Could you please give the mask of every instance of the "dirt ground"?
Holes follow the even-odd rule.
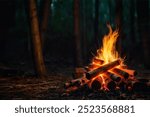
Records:
[[[64,86],[63,88],[65,82],[69,81],[72,79],[72,75],[70,74],[74,71],[73,70],[72,68],[67,68],[62,70],[64,71],[65,72],[60,72],[61,70],[56,72],[51,72],[49,76],[47,78],[43,79],[39,79],[35,77],[30,75],[14,76],[6,76],[8,77],[1,76],[0,79],[0,99],[3,99],[8,100],[6,99],[13,100],[38,100],[69,100],[73,99],[80,100],[86,99],[85,100],[93,99],[97,99],[101,100],[101,99],[105,100],[109,100],[126,99],[124,100],[130,99],[134,100],[135,99],[145,100],[146,99],[150,99],[150,92],[100,92],[86,91],[82,91],[71,94],[67,94],[63,93],[65,92]],[[145,70],[141,72],[138,71],[139,73],[137,77],[140,78],[149,78],[150,80],[150,71],[146,70]]]
[[[63,85],[67,80],[72,79],[61,74],[57,74],[57,75],[52,74],[48,76],[46,77],[48,78],[41,79],[34,76],[27,75],[23,76],[16,76],[4,77],[0,77],[0,99],[61,99],[60,96],[64,91]]]

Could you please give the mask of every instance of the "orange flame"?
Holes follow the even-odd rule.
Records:
[[[109,34],[104,36],[103,41],[103,43],[102,48],[101,48],[97,50],[97,54],[96,58],[97,58],[104,61],[104,64],[111,62],[117,59],[121,59],[119,56],[119,55],[116,49],[116,44],[118,36],[119,36],[118,31],[118,30],[113,31],[110,25],[107,25],[107,26],[109,30]]]
[[[125,64],[123,64],[123,59],[121,59],[121,57],[119,55],[118,50],[117,52],[116,45],[117,39],[119,35],[118,29],[114,31],[112,29],[110,25],[107,25],[108,29],[109,29],[109,33],[103,37],[103,40],[102,47],[97,50],[97,55],[93,58],[96,58],[96,60],[94,59],[92,60],[92,64],[96,65],[92,69],[97,68],[96,66],[97,65],[98,66],[102,66],[100,65],[106,64],[110,62],[112,62],[118,59],[121,60],[121,63],[119,66],[116,66],[120,68],[120,66],[121,64],[121,66]],[[99,74],[99,76],[100,76],[102,80],[101,82],[104,90],[108,90],[108,88],[107,88],[105,80],[106,80],[106,77],[104,77],[104,74]],[[96,77],[94,78],[92,79],[94,79],[98,78]]]

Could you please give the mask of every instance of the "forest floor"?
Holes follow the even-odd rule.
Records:
[[[0,79],[0,99],[20,100],[22,99],[31,100],[65,100],[63,99],[68,100],[75,99],[79,100],[83,99],[88,100],[92,99],[105,100],[109,100],[126,99],[124,100],[133,99],[131,100],[138,99],[142,100],[149,99],[150,99],[150,92],[124,92],[100,92],[86,91],[78,92],[73,94],[67,95],[65,95],[64,83],[71,80],[72,78],[73,68],[69,67],[61,68],[57,69],[57,68],[52,66],[50,67],[54,69],[50,69],[48,77],[44,79],[40,79],[28,74],[26,74],[19,76],[20,75],[12,76],[1,76]],[[139,70],[138,73],[139,73],[137,77],[140,78],[145,78],[150,79],[150,70]]]
[[[51,66],[50,70],[48,72],[49,75],[45,78],[42,79],[40,78],[35,77],[32,72],[34,71],[32,71],[30,70],[27,72],[23,74],[18,72],[14,73],[16,71],[16,69],[12,69],[8,70],[14,72],[12,73],[11,73],[7,76],[4,75],[8,74],[3,71],[4,70],[0,70],[0,75],[3,74],[3,76],[0,76],[0,99],[39,99],[61,99],[61,96],[65,90],[64,87],[64,83],[70,80],[72,76],[71,74],[72,68],[68,68],[62,69],[58,67],[58,68]],[[1,72],[2,71],[2,74]]]

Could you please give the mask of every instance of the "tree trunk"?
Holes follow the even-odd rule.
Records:
[[[116,0],[116,9],[115,14],[116,12],[115,20],[117,27],[118,29],[119,27],[119,34],[117,46],[119,54],[121,55],[122,53],[122,25],[121,27],[122,23],[122,0]]]
[[[82,56],[81,51],[82,53],[81,48],[81,42],[80,38],[81,40],[80,35],[80,29],[79,14],[79,0],[74,0],[74,32],[75,46],[75,51],[76,55],[75,56],[75,66],[77,67],[81,67],[82,65]]]
[[[150,24],[149,19],[149,1],[147,0],[137,0],[137,8],[138,20],[138,24],[139,28],[140,38],[142,41],[143,48],[144,60],[145,66],[148,68],[150,68],[150,47],[149,44],[150,46],[150,41],[149,37],[150,39],[149,30],[150,32],[149,25],[150,25],[149,22]]]
[[[42,11],[42,15],[41,28],[41,33],[42,39],[41,37],[42,49],[44,47],[44,43],[46,39],[46,33],[49,20],[50,10],[51,4],[51,0],[43,0],[44,4],[43,2]]]
[[[84,62],[83,60],[83,64],[87,64],[88,60],[88,58],[87,51],[88,53],[87,44],[88,43],[87,36],[87,17],[86,19],[87,15],[86,8],[86,3],[87,1],[86,0],[82,0],[81,4],[82,3],[81,7],[82,6],[81,10],[82,8],[82,47],[83,57],[82,55]]]
[[[130,0],[130,5],[131,3],[130,7],[129,11],[130,9],[130,20],[129,18],[130,22],[130,27],[129,25],[130,31],[130,45],[127,51],[128,51],[128,55],[127,55],[130,61],[132,61],[133,58],[134,62],[138,57],[139,55],[136,54],[138,53],[135,53],[137,42],[136,44],[135,31],[135,27],[136,21],[134,13],[135,15],[135,5],[134,0]]]
[[[39,28],[39,24],[37,14],[36,4],[35,0],[29,0],[29,14],[30,18],[31,30],[32,38],[33,48],[34,60],[35,64],[35,68],[36,72],[39,77],[42,77],[46,75],[46,70],[43,58],[43,56],[41,44],[41,40]]]
[[[99,47],[99,43],[98,39],[99,27],[98,29],[99,25],[99,0],[95,0],[95,16],[94,29],[95,43],[97,50]]]

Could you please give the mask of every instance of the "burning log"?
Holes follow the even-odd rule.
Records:
[[[104,61],[97,58],[93,58],[92,63],[85,67],[86,70],[89,71],[94,69],[100,67],[100,65],[104,63]]]
[[[94,64],[93,63],[89,64],[90,65],[83,67],[88,71],[89,71],[96,68],[100,67],[100,65]]]
[[[125,92],[127,88],[127,84],[123,81],[121,81],[121,82],[117,84],[121,91],[124,92]]]
[[[105,62],[102,60],[97,58],[93,58],[92,63],[94,62],[96,64],[101,65]]]
[[[119,82],[121,79],[121,77],[117,75],[110,72],[106,72],[104,75],[107,77],[111,78],[113,81]]]
[[[68,88],[74,86],[80,86],[81,84],[81,80],[77,80],[75,81],[71,81],[64,84],[64,88]]]
[[[105,81],[106,86],[110,91],[114,91],[116,88],[116,83],[112,80],[109,78],[108,77]]]
[[[106,72],[106,71],[111,69],[116,66],[120,64],[120,60],[119,59],[117,60],[101,66],[100,67],[90,71],[86,73],[86,77],[87,79],[91,79],[95,77],[99,74]]]
[[[102,81],[101,77],[96,77],[98,78],[95,78],[92,82],[90,87],[94,90],[100,90],[102,86]]]
[[[104,84],[102,78],[103,77],[97,76],[99,77],[95,78],[91,84],[91,88],[94,90],[98,90],[97,91],[101,89],[102,87],[111,91],[114,91],[116,87],[116,83],[112,80],[109,78],[107,78],[103,76],[105,80],[104,79]]]
[[[126,72],[120,69],[116,68],[115,67],[112,71],[126,79],[129,77],[129,74]]]
[[[87,81],[82,77],[77,79],[71,80],[71,81],[64,84],[64,88],[68,88],[74,86],[79,86],[85,83]]]
[[[66,89],[66,93],[72,93],[77,92],[80,91],[78,92],[86,91],[90,90],[89,86],[89,82],[91,81],[87,81],[87,82],[79,86],[73,86]]]
[[[132,76],[136,76],[137,74],[138,73],[134,70],[126,69],[121,69],[121,70],[126,72],[130,75]]]
[[[126,65],[121,65],[119,66],[123,69],[127,69],[129,67]]]

